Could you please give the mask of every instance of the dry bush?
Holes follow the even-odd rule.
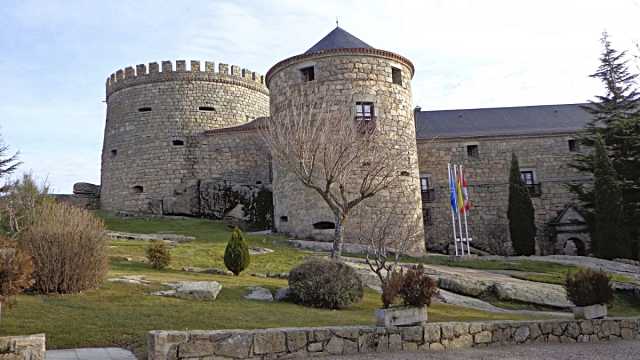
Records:
[[[75,293],[85,290],[95,288],[101,284],[108,269],[105,230],[103,222],[88,211],[63,203],[52,203],[46,202],[35,209],[36,216],[31,225],[19,233],[19,242],[27,248],[33,258],[34,268],[34,290],[43,293]]]
[[[169,246],[165,242],[161,241],[152,241],[150,245],[146,249],[146,255],[147,259],[151,265],[155,269],[164,269],[169,265],[171,260],[171,256]]]
[[[14,296],[20,293],[31,286],[32,282],[32,273],[33,267],[31,258],[23,248],[19,247],[15,240],[0,236],[0,304],[6,304]]]
[[[399,295],[400,290],[402,287],[404,277],[402,271],[395,271],[388,276],[386,280],[382,285],[382,292],[381,297],[383,304],[383,308],[388,308],[395,303]]]
[[[431,304],[431,298],[439,292],[436,281],[424,273],[424,268],[421,264],[410,269],[404,274],[403,279],[402,286],[399,293],[402,298],[405,305],[420,307]]]
[[[599,304],[607,304],[613,300],[613,289],[611,285],[610,279],[606,272],[602,271],[597,271],[587,268],[583,268],[574,273],[568,273],[565,280],[565,286],[567,293],[567,297],[577,306],[587,306]]]

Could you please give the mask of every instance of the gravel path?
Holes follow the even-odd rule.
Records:
[[[595,343],[528,345],[461,350],[444,352],[414,353],[370,354],[351,356],[328,357],[324,359],[345,360],[373,360],[382,359],[405,360],[458,360],[462,359],[469,360],[581,360],[585,359],[594,360],[640,360],[640,341],[610,341],[612,342]]]

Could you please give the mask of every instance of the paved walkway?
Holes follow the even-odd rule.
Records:
[[[640,341],[611,341],[613,342],[568,344],[525,345],[462,350],[443,352],[415,353],[371,354],[366,354],[354,356],[330,357],[326,358],[336,360],[361,360],[368,359],[379,360],[383,359],[404,360],[458,360],[462,359],[469,360],[582,360],[586,359],[593,360],[640,360]]]
[[[46,351],[45,360],[136,360],[136,357],[128,350],[120,348],[81,348],[77,349],[51,350]]]

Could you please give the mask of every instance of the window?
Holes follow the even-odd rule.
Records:
[[[425,202],[433,202],[435,199],[435,190],[432,186],[431,180],[431,176],[429,175],[424,175],[420,177],[420,185],[422,201]]]
[[[467,156],[470,158],[478,158],[479,156],[479,150],[478,145],[467,145],[466,149],[467,151]]]
[[[423,223],[425,226],[433,224],[431,208],[424,208],[422,209],[423,215]]]
[[[143,186],[136,185],[138,186],[132,186],[132,192],[135,194],[140,194],[144,192]]]
[[[177,146],[182,146],[184,145],[184,141],[182,140],[173,140],[172,143],[172,145]]]
[[[303,81],[304,82],[314,81],[315,79],[314,67],[312,66],[308,67],[307,67],[300,69],[300,71],[302,75]]]
[[[569,151],[572,152],[577,152],[578,150],[578,145],[576,140],[574,139],[569,139],[568,142]]]
[[[533,171],[521,171],[521,176],[522,180],[525,185],[533,185],[535,184],[535,180],[534,173]]]
[[[142,107],[137,110],[140,112],[148,112],[152,111],[152,108],[150,107]]]
[[[288,217],[286,216],[281,216],[280,219],[281,222],[288,222]]]
[[[410,173],[407,171],[401,171],[400,174],[400,176],[410,176]]]
[[[361,121],[369,121],[374,120],[375,116],[374,108],[374,104],[371,102],[356,102],[356,120]]]
[[[117,156],[118,150],[116,149],[112,149],[110,153],[111,153],[111,157],[113,158]]]
[[[201,111],[216,111],[214,107],[210,106],[200,106],[199,109]]]
[[[398,85],[402,85],[402,74],[401,69],[393,67],[392,68],[392,81],[393,83]]]
[[[314,223],[313,226],[314,229],[322,230],[326,230],[335,229],[335,223],[327,221],[319,221],[321,222]]]

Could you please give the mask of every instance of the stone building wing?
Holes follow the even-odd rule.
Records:
[[[352,49],[361,48],[372,49],[373,47],[341,28],[337,27],[333,30],[308,50],[304,54],[309,54],[334,49]]]
[[[452,138],[492,136],[528,135],[574,132],[584,129],[590,119],[590,114],[582,108],[583,104],[563,104],[559,105],[550,105],[454,110],[424,111],[416,111],[415,115],[417,139]]]

